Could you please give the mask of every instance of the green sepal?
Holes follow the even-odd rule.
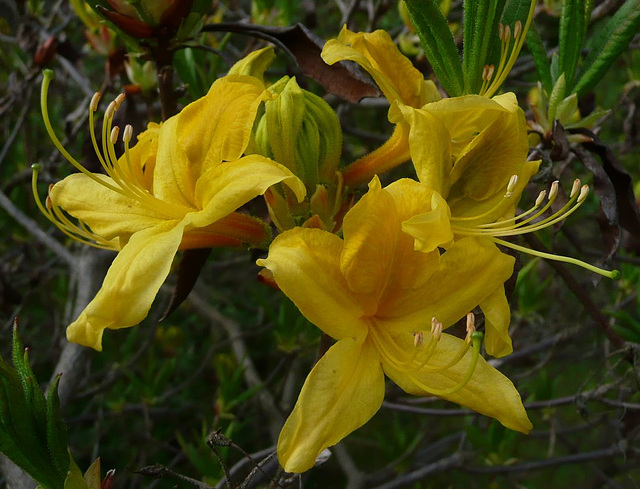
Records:
[[[549,93],[552,91],[553,84],[551,74],[550,64],[547,56],[547,52],[542,39],[534,23],[532,22],[528,32],[526,41],[528,49],[532,55],[533,59],[539,79],[544,89]]]
[[[560,103],[563,99],[566,88],[566,83],[564,73],[560,75],[560,76],[556,82],[549,97],[549,101],[547,117],[550,124],[553,124],[553,121],[557,118],[556,115],[557,109]]]
[[[573,90],[580,97],[590,91],[603,76],[619,55],[623,53],[640,29],[640,0],[627,0],[614,15],[607,22],[605,26],[591,44],[591,51],[584,61],[576,78]]]
[[[70,453],[66,453],[69,461],[69,466],[67,474],[65,479],[63,489],[89,489],[89,486],[86,481],[81,471],[73,459]]]
[[[406,0],[413,24],[420,39],[422,46],[431,65],[442,86],[450,96],[459,96],[464,93],[462,65],[458,51],[446,19],[441,13],[438,2],[434,0]]]

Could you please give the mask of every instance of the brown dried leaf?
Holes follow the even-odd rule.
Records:
[[[220,23],[203,26],[203,31],[211,31],[234,32],[252,36],[274,43],[288,53],[296,62],[304,74],[320,83],[326,90],[352,103],[356,103],[365,97],[375,97],[380,96],[380,92],[371,82],[367,81],[355,67],[342,62],[330,66],[326,64],[320,55],[322,50],[323,41],[316,36],[303,25],[299,23],[290,27],[276,27],[234,23]]]

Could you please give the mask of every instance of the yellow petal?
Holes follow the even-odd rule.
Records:
[[[480,357],[472,377],[464,387],[455,393],[442,396],[443,398],[467,407],[481,414],[495,418],[506,427],[526,434],[532,429],[532,425],[526,414],[520,395],[510,380]],[[427,367],[409,374],[397,370],[384,362],[383,366],[385,373],[404,390],[408,393],[416,395],[430,395],[430,389],[437,390],[450,389],[460,384],[469,370],[471,355],[471,350],[454,366],[442,371],[431,371],[429,367],[447,365],[463,345],[464,341],[451,335],[443,334]],[[407,335],[396,340],[400,346],[408,351],[413,347],[413,340]]]
[[[168,217],[157,209],[143,205],[138,199],[118,193],[100,184],[83,174],[72,174],[53,186],[50,191],[50,197],[53,203],[61,207],[72,216],[84,222],[96,233],[108,240],[116,237],[127,236],[144,229],[155,226],[165,221]],[[107,176],[95,174],[98,179],[114,186],[114,181]],[[187,209],[182,209],[182,213],[186,215]],[[174,211],[179,212],[180,208],[176,206]]]
[[[237,62],[229,69],[228,74],[231,75],[246,75],[255,77],[262,80],[265,72],[275,58],[275,55],[273,46],[269,46],[252,52]]]
[[[270,96],[259,79],[247,76],[231,75],[217,80],[213,85],[206,96],[188,105],[177,115],[166,121],[161,127],[154,179],[154,191],[162,200],[181,203],[188,206],[195,206],[194,194],[196,183],[202,174],[224,161],[234,161],[240,157],[248,144],[257,110],[261,102]]]
[[[414,216],[402,223],[402,230],[409,235],[416,237],[414,245],[415,249],[424,253],[430,252],[439,247],[449,248],[453,240],[454,236],[451,227],[450,219],[451,213],[447,204],[440,194],[434,192],[431,197],[431,210]]]
[[[384,397],[384,378],[379,358],[375,349],[366,342],[362,344],[349,337],[336,342],[317,363],[307,378],[294,409],[284,425],[279,438],[277,448],[279,461],[286,471],[296,473],[303,472],[313,467],[317,457],[323,449],[334,445],[346,436],[367,422],[380,408]]]
[[[449,189],[449,175],[451,168],[451,137],[445,125],[435,116],[428,111],[416,109],[396,103],[391,110],[392,122],[402,119],[409,125],[410,129],[408,142],[411,156],[416,172],[420,181],[446,197]]]
[[[416,287],[418,283],[424,282],[433,271],[438,261],[438,252],[431,255],[414,251],[414,240],[402,230],[402,222],[410,216],[418,213],[431,211],[431,197],[435,194],[431,189],[412,180],[404,179],[397,181],[382,190],[376,176],[371,182],[369,191],[346,215],[343,222],[345,245],[340,261],[340,267],[351,289],[359,293],[369,295],[367,310],[371,310],[371,314],[375,313],[375,303],[380,308],[390,295],[401,294],[404,289]],[[449,236],[443,236],[434,232],[433,239],[438,242],[440,238],[450,240]]]
[[[278,286],[295,304],[305,317],[327,334],[336,339],[350,337],[365,338],[367,330],[365,322],[359,318],[364,315],[359,299],[349,288],[339,269],[339,259],[343,244],[340,238],[330,233],[318,229],[306,228],[296,228],[278,235],[270,246],[268,258],[256,261],[259,266],[263,266],[271,271]]]
[[[485,199],[497,193],[504,193],[508,182],[512,175],[517,175],[526,161],[529,148],[526,123],[523,112],[521,110],[514,112],[504,112],[490,124],[478,129],[479,134],[466,146],[462,150],[455,162],[451,174],[451,195],[460,194],[475,200]]]
[[[209,168],[198,180],[195,191],[196,207],[204,210],[192,216],[193,226],[204,227],[218,220],[241,207],[255,197],[263,194],[270,187],[281,182],[290,187],[299,202],[304,198],[306,190],[302,181],[292,174],[289,169],[267,158],[257,155],[250,155]]]
[[[345,25],[337,39],[331,40],[326,43],[322,52],[322,58],[330,65],[342,60],[354,61],[362,66],[374,79],[390,102],[398,100],[407,105],[414,107],[422,107],[425,103],[439,99],[439,94],[431,82],[425,82],[423,75],[413,65],[410,60],[401,53],[387,32],[382,30],[378,30],[372,33],[355,33],[348,30]]]
[[[512,275],[514,258],[500,252],[490,239],[464,238],[458,241],[441,256],[439,264],[430,277],[421,287],[408,290],[398,295],[386,305],[385,310],[379,314],[380,319],[384,319],[388,329],[398,332],[413,332],[423,327],[435,316],[446,328],[463,317],[502,285]]]
[[[81,314],[67,329],[67,340],[102,351],[102,336],[105,329],[116,329],[134,326],[145,318],[160,287],[168,275],[173,258],[181,242],[185,222],[167,222],[160,225],[135,233],[115,258],[98,293]]]
[[[510,321],[510,308],[504,292],[504,287],[499,287],[479,304],[485,316],[485,347],[488,354],[498,358],[507,355],[513,352],[512,342],[508,332]]]

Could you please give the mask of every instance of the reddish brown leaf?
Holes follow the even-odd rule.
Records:
[[[350,102],[355,103],[365,97],[376,97],[380,95],[379,90],[362,76],[359,70],[352,66],[341,62],[330,66],[325,63],[320,56],[322,49],[323,42],[307,29],[304,25],[298,24],[286,28],[234,23],[220,23],[203,26],[203,31],[209,31],[234,32],[259,38],[273,43],[283,49],[294,59],[305,75],[317,81],[328,91]]]

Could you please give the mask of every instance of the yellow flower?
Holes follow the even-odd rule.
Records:
[[[46,209],[40,204],[41,210],[66,234],[88,244],[118,251],[99,292],[78,318],[67,329],[68,340],[100,350],[104,328],[115,329],[133,326],[145,318],[160,287],[167,276],[174,256],[179,249],[198,248],[242,243],[263,244],[270,238],[265,223],[234,211],[275,184],[281,182],[286,183],[300,200],[304,197],[304,186],[287,168],[258,155],[242,156],[248,143],[258,107],[269,95],[261,81],[253,77],[233,75],[217,80],[206,96],[192,103],[160,126],[152,124],[139,138],[140,142],[130,150],[131,126],[124,129],[125,154],[117,160],[114,147],[119,131],[112,127],[113,115],[122,101],[121,96],[107,108],[104,119],[103,150],[98,149],[93,129],[91,134],[97,154],[107,174],[92,174],[69,155],[57,139],[49,122],[46,106],[46,91],[53,73],[47,73],[43,85],[43,113],[48,131],[56,146],[81,173],[72,175],[51,187]],[[100,97],[93,97],[89,121],[93,128],[93,115]],[[74,224],[61,209],[78,220]]]
[[[459,235],[463,234],[461,228],[469,228],[514,216],[516,207],[522,192],[531,177],[537,172],[540,161],[527,162],[528,149],[527,126],[523,111],[519,107],[514,93],[507,93],[490,99],[476,95],[444,99],[417,110],[397,103],[391,110],[392,120],[404,120],[410,127],[409,143],[412,160],[419,180],[443,196],[450,207],[454,232]],[[505,194],[514,174],[518,177],[509,190],[510,196],[505,199]]]
[[[322,52],[322,58],[330,65],[342,60],[349,60],[360,64],[374,79],[390,103],[399,102],[410,107],[420,108],[429,103],[439,100],[441,97],[434,83],[430,80],[425,80],[422,74],[412,65],[411,61],[400,52],[387,32],[380,29],[372,33],[354,33],[344,26],[337,39],[327,41]],[[345,185],[354,186],[369,181],[373,175],[385,172],[404,162],[409,160],[409,149],[408,145],[409,127],[404,121],[398,120],[392,136],[381,147],[352,164],[343,171]]]
[[[506,427],[526,433],[532,428],[518,393],[511,382],[479,356],[480,343],[471,323],[466,341],[442,332],[442,328],[453,324],[492,295],[511,274],[513,258],[501,253],[492,243],[474,238],[461,239],[443,253],[436,248],[428,254],[414,250],[414,240],[402,231],[402,223],[411,216],[444,205],[442,198],[427,186],[408,179],[400,180],[383,189],[375,177],[367,193],[344,218],[344,240],[333,234],[318,229],[296,228],[279,235],[271,245],[268,257],[257,262],[271,271],[278,286],[296,305],[306,318],[337,341],[317,363],[307,378],[293,412],[285,423],[278,442],[278,457],[287,472],[302,472],[311,468],[322,449],[335,444],[368,421],[380,407],[384,396],[384,375],[388,376],[409,394],[436,395],[497,419]],[[444,214],[431,225],[435,243],[447,241],[448,217]]]

